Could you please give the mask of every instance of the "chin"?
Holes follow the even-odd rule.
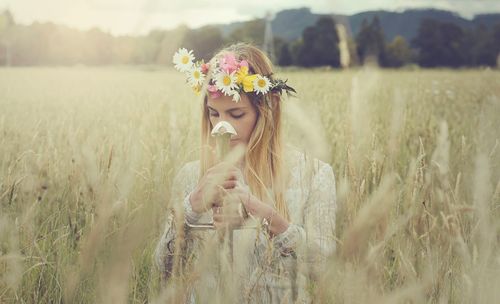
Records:
[[[231,146],[244,145],[244,143],[242,141],[238,140],[233,140],[235,141],[231,141],[230,144]]]

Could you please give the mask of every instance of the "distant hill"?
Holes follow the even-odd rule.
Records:
[[[488,27],[491,27],[499,23],[499,18],[500,14],[479,14],[481,15],[476,15],[473,21],[475,25],[483,24],[484,25]]]
[[[374,16],[378,16],[387,40],[392,40],[396,35],[400,35],[409,41],[415,37],[421,20],[427,18],[431,18],[456,24],[464,28],[471,28],[483,24],[488,27],[490,27],[500,22],[500,13],[496,14],[483,14],[475,16],[472,20],[466,19],[455,13],[449,11],[432,9],[410,9],[402,12],[378,11],[369,11],[351,15],[333,15],[336,21],[343,24],[347,29],[349,34],[356,35],[358,32],[364,19],[371,20]],[[288,9],[278,12],[272,22],[273,34],[288,41],[292,41],[301,37],[303,30],[307,27],[313,25],[321,17],[327,15],[312,13],[309,8]],[[237,22],[223,25],[217,25],[221,30],[224,35],[228,35],[235,29],[245,24],[245,22]]]
[[[384,31],[385,36],[387,40],[392,40],[395,36],[400,35],[404,37],[408,41],[415,37],[421,20],[428,18],[436,19],[445,22],[450,22],[466,28],[472,26],[471,21],[463,18],[457,14],[447,11],[429,9],[424,10],[408,10],[403,12],[373,11],[365,12],[353,15],[348,18],[353,32],[356,33],[360,30],[363,19],[371,20],[374,16],[378,16],[381,25]],[[500,13],[497,17],[500,23]]]

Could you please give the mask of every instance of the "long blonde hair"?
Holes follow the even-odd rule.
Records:
[[[245,167],[243,173],[252,193],[263,202],[273,205],[279,214],[290,221],[288,209],[284,197],[285,187],[289,178],[289,172],[285,166],[281,122],[281,96],[276,93],[268,93],[258,100],[250,98],[252,105],[257,112],[257,121],[249,141],[245,155]],[[247,60],[250,72],[268,76],[272,78],[273,66],[267,55],[255,46],[245,43],[237,43],[224,48],[213,57],[218,58],[228,52],[232,52],[238,60]],[[216,162],[213,152],[215,148],[215,141],[210,134],[213,126],[210,121],[207,105],[207,97],[205,94],[202,109],[201,142],[202,146],[200,160],[200,179],[212,165]]]

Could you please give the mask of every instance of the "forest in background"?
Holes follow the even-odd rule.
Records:
[[[0,14],[0,66],[74,65],[141,65],[146,64],[171,65],[172,54],[180,47],[193,49],[196,57],[207,60],[222,46],[238,41],[251,42],[261,46],[264,40],[265,20],[259,18],[249,21],[236,23],[231,26],[209,25],[194,29],[183,25],[168,30],[156,29],[145,35],[131,36],[114,36],[98,28],[87,30],[80,30],[48,22],[44,23],[37,22],[27,25],[16,23],[15,17],[10,11],[6,10]],[[459,19],[454,20],[438,15],[441,19],[429,18],[420,19],[415,35],[410,40],[407,33],[396,34],[388,25],[383,26],[379,16],[384,17],[384,12],[374,12],[363,16],[362,22],[355,28],[355,32],[348,32],[346,43],[350,57],[349,66],[362,65],[369,58],[375,58],[382,67],[399,67],[416,64],[423,67],[456,67],[497,66],[500,52],[500,20],[493,15],[486,21],[481,20],[473,26],[469,26]],[[336,26],[341,19],[328,15],[315,16],[313,20],[298,9],[291,13],[299,14],[312,25],[305,26],[298,38],[291,39],[290,34],[275,29],[279,24],[273,24],[275,55],[273,59],[276,65],[285,66],[316,67],[323,66],[340,67],[339,35]],[[385,31],[391,30],[391,35],[386,35]]]

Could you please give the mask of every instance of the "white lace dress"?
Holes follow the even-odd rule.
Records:
[[[321,272],[323,263],[335,250],[335,225],[336,195],[335,178],[332,166],[322,161],[311,157],[287,145],[286,160],[291,171],[291,179],[285,194],[285,198],[289,211],[291,223],[286,231],[270,239],[264,231],[256,229],[235,230],[233,238],[234,256],[233,265],[237,265],[233,282],[237,287],[237,295],[242,303],[310,303],[311,299],[307,289],[307,283],[312,271]],[[182,203],[185,219],[191,223],[210,222],[212,217],[212,211],[207,212],[200,216],[192,211],[188,198],[198,183],[200,160],[187,163],[180,169],[173,182],[171,204]],[[214,295],[219,287],[217,271],[221,268],[199,267],[197,280],[193,282],[189,298],[187,303],[204,303],[218,300]],[[165,225],[165,230],[158,243],[155,253],[155,262],[160,271],[164,272],[166,268],[166,257],[172,248],[170,245],[175,241],[176,229],[172,225],[173,216],[170,212]],[[188,250],[203,253],[204,243],[215,238],[215,230],[191,231],[188,228],[187,232],[197,236]]]

